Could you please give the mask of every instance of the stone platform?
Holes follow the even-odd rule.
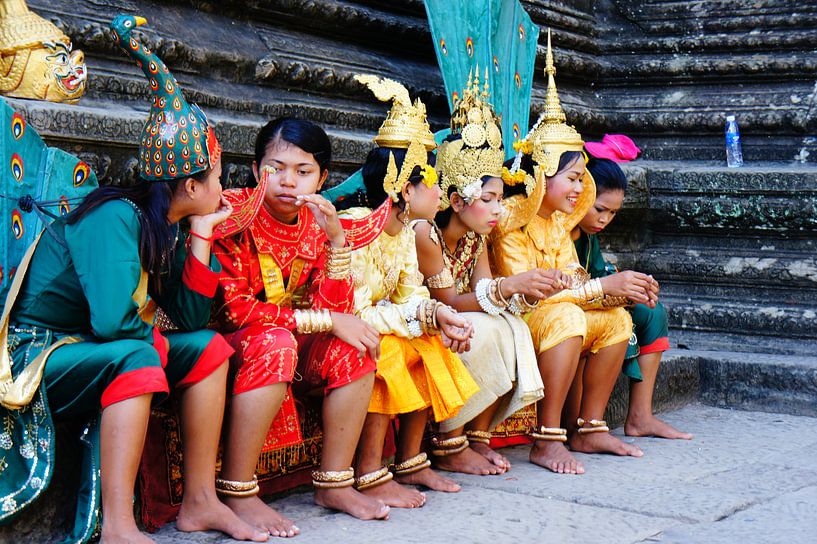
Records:
[[[490,477],[454,475],[464,488],[459,494],[429,493],[426,507],[415,511],[393,509],[388,522],[361,522],[313,505],[310,493],[295,493],[274,502],[275,506],[298,523],[302,533],[291,542],[302,544],[337,541],[347,543],[390,543],[467,542],[500,544],[508,542],[615,543],[659,542],[664,543],[741,543],[812,542],[817,531],[817,520],[812,515],[817,503],[817,468],[811,460],[817,445],[817,421],[809,417],[729,410],[694,404],[663,415],[667,421],[696,435],[691,442],[641,438],[632,440],[646,452],[642,459],[578,454],[588,472],[581,476],[554,475],[527,462],[527,448],[519,447],[503,450],[514,465],[507,475]],[[159,544],[233,542],[217,534],[183,534],[168,525],[154,536]]]

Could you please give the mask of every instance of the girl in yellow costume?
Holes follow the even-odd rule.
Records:
[[[430,407],[437,422],[453,416],[479,388],[455,353],[467,350],[472,332],[471,324],[444,304],[432,300],[419,275],[413,230],[408,226],[411,219],[431,219],[439,208],[440,194],[435,171],[429,162],[434,156],[429,154],[436,146],[425,117],[425,107],[419,100],[413,105],[405,88],[396,82],[371,76],[358,76],[382,101],[393,100],[393,107],[375,139],[379,147],[370,153],[362,170],[369,207],[378,206],[388,196],[395,203],[382,234],[367,247],[353,252],[352,265],[355,284],[355,313],[381,333],[381,343],[374,388],[358,451],[358,489],[394,507],[419,507],[425,502],[425,495],[396,483],[382,462],[383,446],[390,419],[400,415],[400,426],[394,474],[402,483],[423,485],[435,490],[452,492],[460,490],[456,483],[432,471],[426,453],[419,453]],[[370,212],[366,209],[348,209],[347,216],[358,217]]]
[[[570,233],[595,200],[595,185],[585,166],[582,137],[566,123],[555,86],[553,61],[549,36],[546,63],[548,82],[545,111],[524,141],[510,174],[515,176],[520,166],[536,180],[535,190],[526,198],[518,194],[507,199],[508,212],[493,246],[494,263],[499,275],[512,275],[536,268],[558,269],[569,276],[569,288],[545,299],[520,301],[525,307],[525,318],[531,331],[545,388],[545,398],[538,404],[537,427],[531,434],[535,442],[530,454],[531,461],[559,473],[584,473],[584,468],[563,445],[567,441],[573,451],[606,452],[622,455],[642,456],[641,450],[610,435],[603,419],[605,409],[620,369],[632,328],[630,316],[621,306],[628,303],[627,296],[647,295],[648,285],[627,285],[625,289],[613,289],[602,280],[591,280],[579,264]],[[561,426],[563,408],[568,430]],[[512,186],[506,193],[516,193]]]
[[[477,333],[471,344],[471,350],[460,356],[480,387],[480,391],[470,399],[458,414],[441,422],[437,442],[455,443],[455,439],[464,440],[468,447],[434,448],[435,467],[446,470],[483,475],[505,473],[510,467],[508,460],[490,447],[491,429],[512,414],[543,398],[543,386],[530,333],[524,321],[507,310],[511,301],[523,294],[543,296],[552,294],[560,289],[560,274],[536,269],[507,278],[492,278],[486,248],[486,238],[500,218],[502,210],[504,149],[496,115],[488,101],[488,84],[482,89],[478,77],[469,80],[452,114],[452,134],[440,146],[437,165],[440,172],[444,210],[437,214],[435,222],[418,221],[415,226],[418,257],[425,282],[434,297],[453,306],[472,322]]]

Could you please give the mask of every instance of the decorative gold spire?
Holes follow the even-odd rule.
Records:
[[[355,76],[355,80],[367,86],[378,99],[385,102],[392,101],[393,105],[386,118],[380,128],[374,142],[381,147],[408,149],[413,141],[417,140],[423,144],[427,151],[433,151],[437,146],[427,121],[425,105],[418,99],[412,104],[408,91],[403,85],[393,80],[372,75],[364,75],[360,74]]]
[[[537,126],[528,137],[532,140],[533,146],[532,158],[543,169],[546,176],[551,176],[556,173],[561,155],[567,151],[582,151],[584,143],[580,134],[571,126],[566,124],[566,118],[559,99],[554,76],[556,71],[551,45],[551,36],[549,29],[545,71],[548,81],[545,104],[545,108],[537,122]]]
[[[437,164],[441,174],[440,183],[442,191],[442,209],[446,209],[450,204],[448,196],[449,188],[453,185],[463,199],[470,204],[481,196],[482,180],[483,176],[501,177],[504,154],[501,131],[498,119],[489,101],[490,89],[487,68],[485,74],[484,85],[480,84],[478,67],[470,74],[461,98],[455,101],[451,119],[451,129],[453,134],[461,134],[461,139],[442,143],[438,155]]]
[[[543,121],[547,123],[563,123],[567,120],[561,106],[555,82],[555,75],[556,71],[554,61],[551,45],[551,32],[548,28],[548,35],[545,74],[547,78],[547,88],[545,100],[545,108],[543,114]]]

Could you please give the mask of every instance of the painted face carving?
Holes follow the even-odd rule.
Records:
[[[43,46],[48,50],[45,58],[59,92],[48,90],[53,96],[46,96],[46,100],[59,101],[77,100],[84,93],[87,80],[87,75],[83,52],[79,50],[73,52],[71,43],[58,42],[43,42]],[[66,97],[62,100],[57,100],[61,96]]]

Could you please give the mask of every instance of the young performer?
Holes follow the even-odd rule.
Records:
[[[536,180],[537,188],[525,199],[521,194],[510,199],[509,211],[493,249],[495,263],[500,275],[508,276],[536,268],[559,269],[571,276],[570,287],[553,296],[520,298],[538,355],[540,370],[545,387],[545,399],[538,404],[538,426],[530,435],[535,441],[530,456],[531,461],[559,473],[583,473],[584,468],[564,446],[566,441],[575,452],[607,452],[623,455],[642,456],[640,449],[613,437],[602,418],[630,338],[632,325],[629,315],[624,309],[613,307],[626,303],[626,297],[638,302],[651,301],[650,283],[645,279],[635,279],[622,286],[606,285],[604,280],[591,280],[580,266],[569,234],[596,198],[592,179],[586,171],[582,154],[583,142],[579,133],[566,124],[555,87],[552,52],[548,41],[547,62],[548,87],[544,112],[522,145],[522,152],[532,152],[533,165],[528,161],[525,172]],[[574,378],[573,402],[565,403]],[[564,407],[569,430],[560,426]],[[586,354],[586,363],[579,365],[582,354]],[[516,163],[510,174],[515,177],[518,168]],[[513,186],[508,193],[519,192]]]
[[[447,470],[477,474],[502,474],[510,468],[509,460],[490,448],[491,429],[510,415],[543,397],[543,389],[529,330],[521,319],[507,311],[511,302],[523,294],[542,297],[554,293],[553,279],[559,272],[536,269],[506,278],[492,279],[486,247],[486,237],[498,222],[502,211],[504,150],[497,120],[487,99],[487,89],[481,89],[478,75],[473,82],[469,80],[452,115],[452,134],[440,147],[437,166],[440,170],[443,210],[436,215],[436,222],[418,221],[415,226],[420,271],[432,296],[462,312],[479,333],[471,342],[471,350],[461,355],[462,360],[481,388],[455,416],[439,423],[442,440],[452,440],[465,434],[469,446],[461,451],[440,450],[435,466]]]
[[[354,316],[351,253],[353,243],[366,243],[378,234],[389,209],[369,217],[362,239],[350,240],[339,221],[334,206],[316,193],[327,179],[331,157],[330,141],[324,130],[309,121],[281,117],[261,128],[256,141],[253,172],[260,186],[229,193],[235,209],[228,237],[218,241],[215,252],[223,267],[217,305],[217,320],[236,353],[233,359],[234,373],[221,475],[216,485],[224,500],[242,519],[277,536],[293,536],[299,532],[293,522],[267,506],[257,495],[259,489],[254,472],[265,438],[279,409],[295,411],[287,390],[297,374],[304,379],[303,387],[323,387],[323,446],[320,469],[313,472],[316,503],[364,519],[385,519],[389,508],[355,490],[351,465],[371,393],[379,342],[377,331]]]
[[[653,415],[652,402],[655,383],[662,355],[669,347],[667,316],[666,310],[660,302],[653,307],[638,303],[630,309],[639,348],[637,367],[630,374],[630,389],[629,406],[624,433],[631,436],[655,436],[674,439],[691,439],[692,435],[678,430]],[[594,178],[597,190],[595,203],[588,210],[586,215],[572,233],[579,260],[593,278],[611,277],[611,281],[616,275],[621,277],[638,274],[631,271],[617,272],[605,261],[599,246],[598,236],[613,220],[622,207],[627,187],[627,179],[619,166],[611,160],[591,157],[587,164],[587,168]]]
[[[380,100],[394,100],[393,106],[374,141],[379,145],[369,153],[362,172],[370,207],[389,199],[394,203],[383,232],[370,246],[353,252],[356,314],[375,328],[380,335],[380,351],[374,388],[358,452],[358,489],[395,507],[421,507],[426,497],[412,489],[397,484],[382,460],[384,442],[391,417],[400,416],[394,477],[402,483],[423,485],[434,490],[454,492],[460,489],[456,483],[431,470],[426,454],[419,451],[430,408],[436,421],[451,418],[479,388],[455,353],[467,351],[472,331],[471,324],[444,304],[431,299],[419,276],[413,229],[408,225],[412,219],[433,219],[439,205],[440,192],[430,153],[436,146],[425,116],[425,107],[418,99],[413,105],[406,89],[394,81],[359,75],[359,80],[369,86]],[[464,449],[466,439],[434,442],[434,449]],[[353,218],[369,212],[358,207],[345,212]]]
[[[220,267],[209,253],[213,228],[225,220],[232,209],[221,197],[219,145],[205,116],[194,106],[188,105],[164,63],[129,34],[145,19],[120,15],[110,24],[116,41],[141,65],[148,78],[155,82],[153,106],[140,143],[139,183],[132,187],[103,187],[91,193],[75,211],[55,221],[24,260],[7,303],[4,322],[10,317],[8,343],[17,380],[12,389],[28,378],[36,380],[42,371],[42,398],[29,409],[47,417],[91,417],[101,410],[99,467],[103,514],[101,542],[153,542],[138,531],[133,515],[133,487],[146,433],[151,401],[164,398],[171,386],[181,389],[185,493],[176,525],[181,531],[221,530],[235,539],[265,541],[269,536],[245,523],[217,499],[214,483],[216,455],[223,412],[228,358],[233,351],[220,335],[205,329]],[[53,452],[51,431],[26,438],[35,442],[18,444],[24,457]],[[175,323],[179,331],[162,333],[152,324],[156,303]],[[91,537],[92,522],[71,539],[83,541]],[[178,222],[189,219],[190,239],[180,235]],[[16,402],[7,394],[3,400],[6,407]],[[32,486],[48,484],[42,480],[25,482]],[[82,489],[95,487],[95,475]],[[3,508],[16,502],[7,495]],[[3,473],[4,484],[12,474]]]

